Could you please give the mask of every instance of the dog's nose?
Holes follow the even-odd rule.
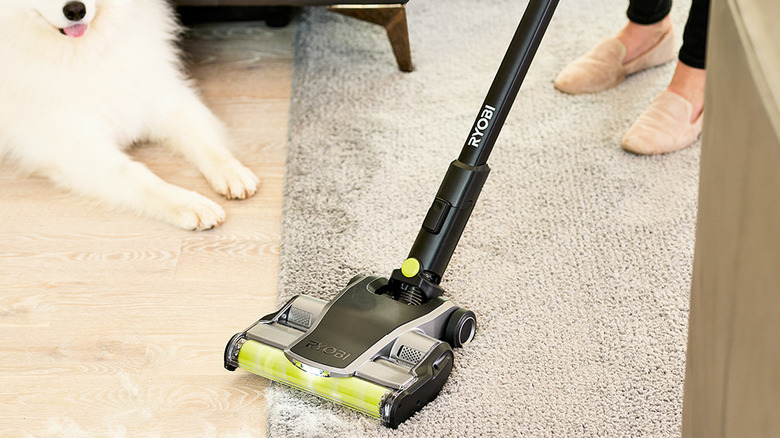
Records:
[[[66,18],[71,21],[76,21],[80,20],[86,16],[86,7],[83,2],[77,1],[72,1],[63,6],[63,13]]]

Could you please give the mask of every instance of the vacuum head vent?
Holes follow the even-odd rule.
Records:
[[[307,330],[311,325],[313,321],[313,314],[309,312],[294,307],[290,309],[288,317],[288,322],[302,327]]]
[[[420,362],[423,356],[423,352],[419,350],[406,346],[402,346],[399,351],[398,355],[399,359],[414,365]]]

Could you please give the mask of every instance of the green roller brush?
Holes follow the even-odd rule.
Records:
[[[476,329],[476,315],[444,298],[440,282],[490,171],[487,160],[553,14],[557,0],[531,0],[527,8],[457,160],[451,163],[406,260],[389,278],[374,276],[356,276],[330,302],[305,295],[294,296],[279,310],[264,317],[230,339],[224,353],[225,368],[232,371],[238,368],[334,402],[376,418],[385,426],[395,428],[436,397],[449,377],[454,361],[453,348],[461,347],[473,339]]]

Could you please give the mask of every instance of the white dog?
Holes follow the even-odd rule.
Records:
[[[197,167],[216,191],[232,199],[243,199],[253,195],[258,184],[257,177],[234,158],[227,148],[226,130],[201,101],[181,70],[175,39],[179,30],[170,7],[165,0],[0,0],[0,154],[9,158],[24,170],[45,176],[61,187],[86,196],[188,229],[210,229],[225,221],[225,212],[219,205],[196,193],[164,182],[144,166],[123,153],[122,149],[140,141],[160,142],[180,153]]]

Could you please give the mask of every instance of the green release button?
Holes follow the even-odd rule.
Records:
[[[418,260],[414,258],[407,258],[402,265],[401,270],[402,274],[407,278],[411,278],[418,274],[420,268],[420,264]]]

